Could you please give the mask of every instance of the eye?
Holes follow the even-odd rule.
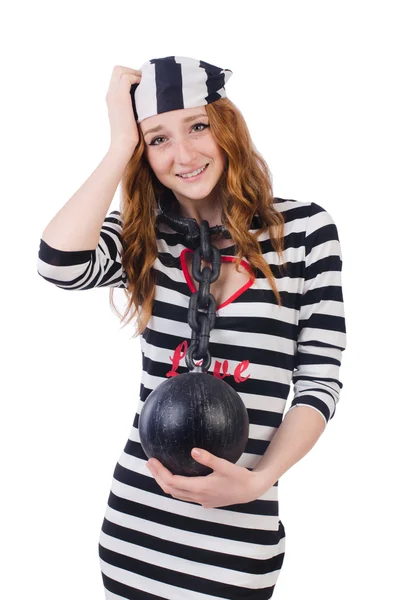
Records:
[[[153,146],[157,146],[162,144],[156,143],[154,143],[158,140],[165,139],[164,136],[158,136],[154,138],[153,139],[148,145]],[[203,131],[210,126],[209,124],[199,123],[198,123],[194,125],[193,124],[192,129],[196,127],[202,127],[204,128],[198,131]]]
[[[210,124],[199,123],[197,124],[196,124],[192,127],[197,127],[201,126],[205,128],[204,129],[210,126],[208,125]],[[203,131],[202,129],[201,131]]]
[[[151,146],[155,145],[159,145],[160,144],[155,144],[156,140],[160,139],[164,139],[164,137],[163,136],[159,136],[155,138],[148,144]]]

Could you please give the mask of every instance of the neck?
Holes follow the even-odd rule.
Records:
[[[203,220],[208,221],[210,227],[222,224],[222,208],[216,205],[211,201],[205,199],[201,199],[196,202],[191,200],[179,199],[175,199],[172,206],[173,213],[174,212],[182,217],[195,219],[199,223]]]

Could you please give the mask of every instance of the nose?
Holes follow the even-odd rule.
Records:
[[[187,164],[193,164],[194,160],[195,151],[191,144],[189,138],[183,137],[178,141],[173,141],[174,151],[174,161],[180,165]]]

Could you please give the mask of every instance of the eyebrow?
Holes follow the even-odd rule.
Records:
[[[183,119],[183,122],[189,122],[199,117],[207,117],[209,116],[205,113],[200,113],[195,115],[187,117]],[[158,126],[148,130],[145,134],[142,134],[145,136],[150,133],[159,131],[165,127],[162,125],[158,125]]]

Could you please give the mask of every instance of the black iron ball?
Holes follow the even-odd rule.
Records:
[[[139,417],[138,427],[141,444],[148,459],[154,457],[175,475],[194,476],[208,475],[213,472],[210,468],[195,461],[190,452],[195,447],[202,448],[219,457],[235,463],[245,450],[248,440],[249,420],[247,410],[238,393],[225,381],[207,373],[192,371],[171,378],[158,385],[149,395],[145,401]]]

